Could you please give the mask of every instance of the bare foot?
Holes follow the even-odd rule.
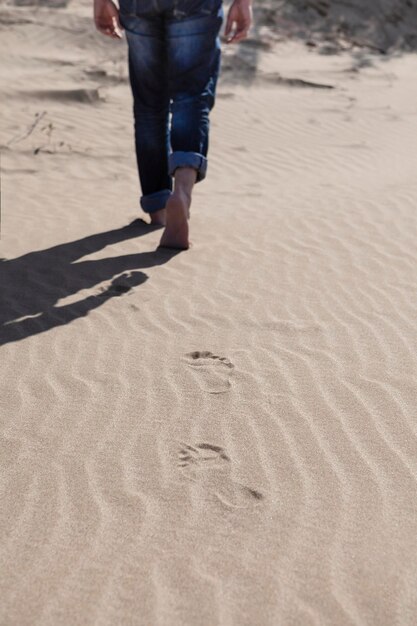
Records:
[[[194,168],[186,167],[180,167],[175,170],[174,179],[174,191],[169,198],[166,205],[166,226],[160,242],[160,247],[163,247],[186,250],[190,247],[188,222],[190,214],[192,191],[197,178],[197,172]]]
[[[152,225],[156,225],[165,226],[166,222],[166,211],[167,210],[163,209],[162,210],[156,211],[150,214],[151,223]]]
[[[175,190],[167,201],[166,208],[166,226],[159,245],[163,247],[187,250],[190,246],[189,237],[189,233],[188,222],[191,199],[190,195],[182,190]]]

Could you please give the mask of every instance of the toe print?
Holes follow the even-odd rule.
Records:
[[[208,351],[195,351],[185,355],[185,362],[194,370],[199,383],[202,389],[209,393],[215,394],[227,392],[231,386],[230,379],[235,365],[226,357],[217,356]]]
[[[192,480],[201,484],[208,493],[213,493],[222,504],[230,508],[246,508],[263,499],[262,493],[239,483],[232,478],[230,457],[222,447],[208,443],[200,443],[193,445],[183,443],[178,453],[178,466],[185,475]]]
[[[194,446],[184,444],[179,453],[179,465],[186,468],[192,468],[198,471],[202,470],[206,470],[211,467],[215,467],[219,468],[223,467],[224,463],[230,463],[230,459],[223,449],[219,446],[205,443],[201,443]]]

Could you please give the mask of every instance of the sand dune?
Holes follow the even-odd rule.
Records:
[[[179,254],[155,250],[161,233],[141,221],[131,128],[131,105],[125,66],[125,44],[105,41],[92,30],[89,3],[76,1],[63,8],[2,6],[0,21],[2,217],[1,258],[1,396],[0,623],[5,626],[109,625],[174,626],[414,625],[416,610],[417,477],[416,386],[416,202],[417,60],[412,56],[377,57],[363,49],[322,56],[293,40],[276,46],[270,39],[225,52],[225,69],[214,114],[209,178],[198,189],[192,212],[192,250]]]
[[[347,3],[343,0],[293,0],[289,2],[282,0],[260,0],[255,4],[257,15],[257,29],[266,31],[272,37],[282,39],[294,38],[307,41],[309,45],[319,45],[322,54],[334,53],[335,47],[363,46],[384,53],[395,50],[415,50],[417,46],[417,7],[408,0],[351,0]]]

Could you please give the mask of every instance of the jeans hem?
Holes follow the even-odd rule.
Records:
[[[172,177],[176,170],[181,167],[187,167],[194,168],[197,172],[197,182],[202,181],[206,176],[208,162],[206,157],[199,153],[193,152],[174,151],[169,157],[169,173]]]
[[[140,200],[140,204],[144,212],[148,213],[152,213],[160,210],[165,208],[166,203],[168,199],[171,194],[171,190],[167,189],[150,194],[142,196]]]

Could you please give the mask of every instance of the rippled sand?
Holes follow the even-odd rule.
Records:
[[[136,220],[140,217],[124,44],[103,41],[92,29],[89,4],[74,2],[66,9],[3,8],[0,21],[2,182],[1,299],[1,393],[0,622],[2,626],[217,626],[289,626],[414,625],[416,618],[417,483],[416,348],[417,60],[411,56],[383,59],[359,51],[330,56],[318,55],[299,44],[247,46],[238,54],[228,50],[213,125],[209,178],[197,189],[192,214],[192,250],[179,254],[156,250],[161,233]]]

